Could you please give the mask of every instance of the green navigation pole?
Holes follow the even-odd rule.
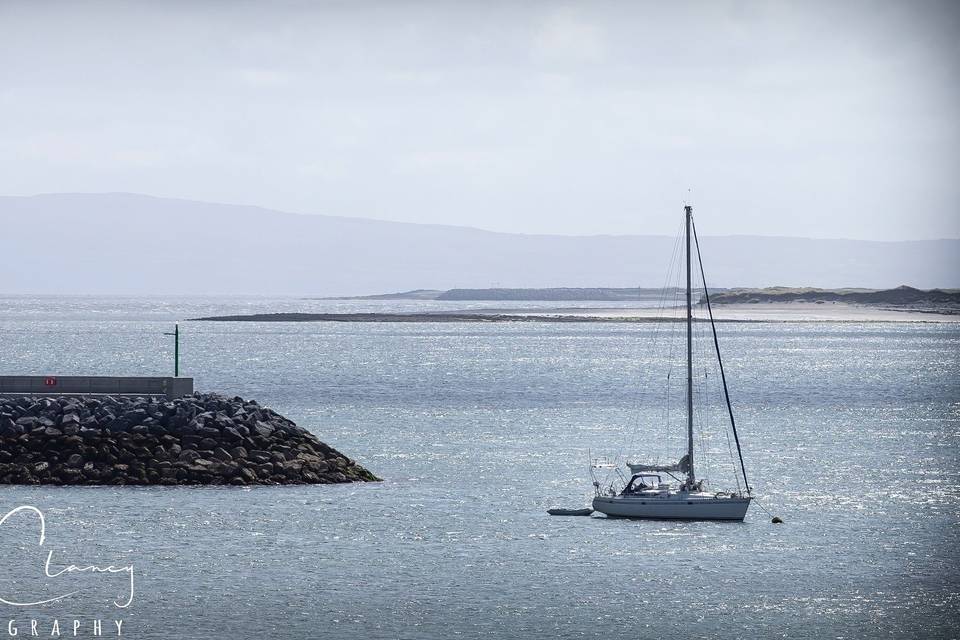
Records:
[[[177,377],[179,376],[179,325],[177,322],[175,325],[175,330],[173,333],[165,332],[164,335],[170,335],[174,336],[174,369],[175,371],[174,376]]]

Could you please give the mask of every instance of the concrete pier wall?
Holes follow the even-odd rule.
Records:
[[[193,378],[182,377],[106,376],[66,376],[46,375],[44,376],[0,376],[0,394],[61,395],[82,395],[97,394],[120,395],[162,395],[172,399],[193,393]]]

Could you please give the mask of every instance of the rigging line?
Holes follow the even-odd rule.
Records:
[[[679,253],[679,249],[683,233],[681,225],[674,236],[674,242],[670,259],[668,263],[668,268],[660,294],[658,311],[662,312],[665,307],[668,293],[672,279],[672,275],[675,265],[676,259]]]
[[[654,331],[654,338],[658,337],[661,330],[660,326],[663,320],[664,314],[667,304],[667,296],[672,292],[671,309],[676,305],[677,290],[673,283],[673,277],[675,270],[679,266],[680,247],[682,235],[682,230],[676,234],[672,252],[663,288],[661,292],[660,305],[658,309],[657,322]],[[672,325],[669,332],[673,331]]]
[[[707,440],[705,436],[705,431],[704,408],[702,404],[697,404],[694,409],[696,420],[700,427],[697,431],[697,436],[700,449],[700,458],[702,461],[702,469],[706,473],[700,478],[707,480],[712,476],[712,466],[707,447]],[[694,385],[697,392],[697,396],[703,398],[705,404],[707,400],[707,394],[697,375]]]
[[[680,225],[676,234],[666,275],[661,292],[660,304],[657,315],[657,320],[653,335],[652,354],[656,361],[663,357],[662,348],[663,342],[657,340],[662,330],[661,325],[664,320],[664,312],[667,306],[667,296],[671,296],[670,308],[675,309],[677,302],[677,290],[673,282],[675,272],[679,278],[679,261],[681,240],[683,236],[683,225]],[[670,322],[666,332],[668,336],[666,340],[667,345],[667,374],[664,386],[664,400],[660,416],[661,421],[669,433],[670,419],[670,394],[671,376],[673,367],[672,356],[675,340],[676,326],[674,322]]]
[[[700,453],[699,457],[702,462],[698,463],[705,473],[701,476],[705,479],[713,477],[714,467],[712,457],[708,449],[708,442],[709,438],[706,432],[710,416],[709,412],[711,408],[707,358],[706,359],[705,335],[704,328],[699,320],[699,310],[694,306],[693,311],[694,322],[693,329],[694,371],[694,385],[696,402],[693,406],[695,410],[695,424],[699,425],[697,432],[697,442]],[[694,285],[700,284],[694,281]]]
[[[667,303],[668,287],[673,269],[675,256],[678,254],[681,237],[681,233],[676,233],[666,275],[658,296],[653,329],[647,342],[648,351],[655,359],[657,355],[655,350],[661,330],[660,326],[663,318],[663,313]],[[632,449],[640,426],[640,412],[636,411],[634,418],[634,427],[627,436],[625,444],[627,450]],[[637,385],[634,395],[634,402],[638,405],[640,404],[641,388]],[[617,457],[621,457],[625,449],[621,449]],[[652,376],[649,376],[648,382],[652,382]]]
[[[767,509],[755,498],[752,500],[756,503],[759,508],[772,517],[775,517],[773,513],[772,513]]]
[[[739,479],[740,475],[738,471],[737,460],[733,452],[733,445],[729,427],[724,415],[725,411],[721,408],[724,402],[720,401],[710,405],[719,426],[718,430],[722,432],[726,446],[726,456],[724,460],[722,473],[725,479],[728,472],[732,474],[737,493],[741,493],[742,487]],[[716,365],[712,360],[707,358],[710,348],[704,347],[704,362],[711,362],[709,369],[709,374],[712,378],[709,393],[717,395],[711,397],[721,398],[723,393]]]
[[[722,400],[713,406],[719,429],[723,434],[726,447],[726,455],[723,470],[723,474],[730,473],[734,480],[734,484],[739,494],[742,489],[737,459],[733,451],[733,444],[730,432],[731,431],[724,415],[723,401]],[[713,375],[712,391],[718,399],[723,397],[723,393],[719,375]],[[711,374],[715,374],[717,370],[711,367]]]
[[[714,478],[717,471],[716,462],[711,450],[714,435],[712,431],[708,429],[708,424],[713,422],[713,407],[710,371],[708,363],[705,332],[702,323],[698,322],[695,326],[696,363],[694,380],[697,402],[694,406],[695,410],[696,422],[699,426],[697,436],[700,449],[701,466],[705,471],[704,479]]]
[[[713,452],[718,454],[722,449],[722,442],[726,442],[727,456],[722,462],[714,457],[706,457],[706,462],[709,466],[711,474],[716,473],[717,478],[731,471],[734,478],[734,485],[739,493],[741,489],[737,467],[736,459],[733,454],[733,448],[730,436],[730,429],[725,426],[726,420],[722,418],[720,414],[722,402],[716,403],[713,398],[722,396],[722,390],[720,386],[720,375],[715,375],[717,371],[716,364],[709,356],[710,349],[707,338],[708,330],[705,326],[699,326],[697,335],[699,347],[698,354],[702,363],[699,369],[702,373],[703,385],[703,400],[700,413],[708,417],[710,421],[724,426],[716,430],[710,430],[709,442],[715,442]],[[725,440],[720,442],[718,431],[722,431]],[[707,433],[705,424],[702,433]]]
[[[727,445],[728,453],[730,459],[733,460],[732,451],[732,446],[730,440],[729,434],[729,430],[724,429],[724,433]],[[735,483],[739,494],[741,489],[739,481],[739,477],[734,466],[733,468]]]
[[[668,267],[658,301],[657,317],[658,321],[654,329],[654,339],[660,331],[659,320],[662,318],[663,312],[666,307],[668,293],[672,280],[672,276],[677,256],[678,256],[679,248],[682,235],[682,231],[678,231],[674,238],[674,242]]]
[[[675,281],[671,282],[673,295],[672,304],[672,317],[669,323],[669,332],[668,349],[666,355],[668,366],[668,371],[672,373],[677,364],[674,360],[677,346],[677,339],[681,326],[676,320],[676,312],[679,307],[679,303],[681,292],[680,286],[683,276],[682,262],[684,257],[682,252],[678,250],[671,265],[671,272],[675,274]],[[670,428],[670,422],[666,427],[676,440],[677,452],[682,442],[680,438],[680,433]],[[669,412],[673,390],[670,385],[671,380],[667,382],[667,397],[666,410]],[[685,232],[682,227],[678,239],[678,249]]]
[[[710,320],[713,337],[717,355],[717,359],[723,385],[725,401],[730,419],[744,480],[745,485],[749,494],[751,490],[747,477],[740,443],[733,413],[720,352],[719,343],[715,326],[715,323],[704,271],[695,224],[691,218],[694,238],[697,250],[697,255],[704,287],[704,293]]]

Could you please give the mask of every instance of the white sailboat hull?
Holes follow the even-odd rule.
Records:
[[[612,517],[656,519],[709,520],[743,521],[752,498],[746,497],[685,497],[681,495],[672,495],[667,497],[666,497],[600,496],[593,499],[593,509]]]

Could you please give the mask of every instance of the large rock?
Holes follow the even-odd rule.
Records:
[[[125,397],[68,398],[0,397],[0,484],[172,485],[195,484],[320,484],[378,480],[373,474],[283,416],[252,401],[213,394],[196,394],[170,401]]]

